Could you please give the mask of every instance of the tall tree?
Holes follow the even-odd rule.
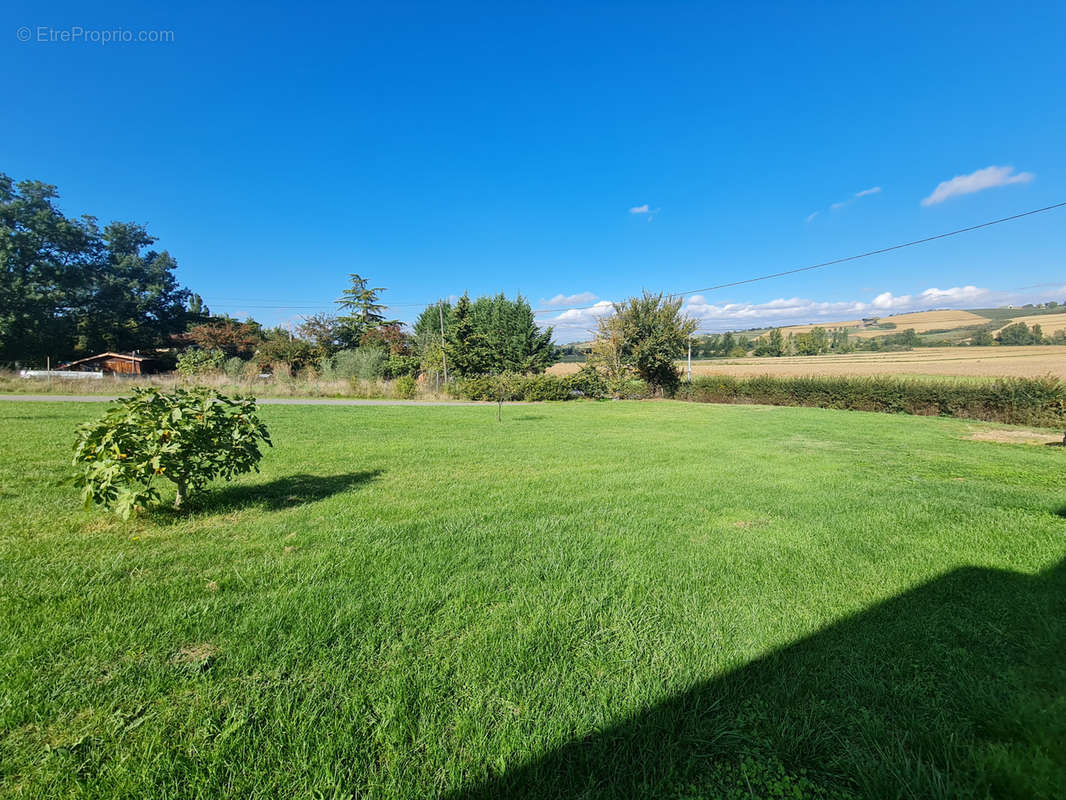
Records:
[[[99,235],[94,218],[85,217],[79,220],[64,217],[54,201],[59,197],[55,186],[36,181],[22,181],[16,185],[10,177],[0,174],[0,361],[42,361],[46,355],[65,356],[74,352],[72,314],[86,294],[84,272],[98,255]]]
[[[460,375],[500,374],[506,372],[530,373],[542,371],[553,363],[555,359],[551,328],[540,330],[529,302],[520,295],[513,301],[501,293],[495,296],[482,296],[471,302],[468,294],[463,297],[446,320],[448,331],[446,353],[449,360],[449,369]],[[426,309],[415,326],[415,335],[432,343],[431,325],[433,312],[441,313],[437,306]]]
[[[626,384],[635,374],[635,370],[626,355],[625,331],[623,319],[616,314],[599,317],[597,321],[597,332],[587,359],[588,363],[604,376],[609,391],[614,397],[622,396]]]
[[[453,309],[452,304],[447,301],[440,301],[426,307],[420,314],[413,325],[412,346],[418,355],[424,348],[431,345],[441,345],[442,333],[441,329],[449,324]]]
[[[368,287],[368,280],[355,273],[349,275],[350,285],[336,302],[342,313],[338,318],[341,324],[341,338],[345,347],[357,347],[364,334],[371,329],[387,322],[382,312],[387,307],[379,302],[380,293],[385,291],[385,287]]]
[[[104,349],[119,350],[147,349],[165,344],[169,335],[181,331],[187,322],[186,302],[190,293],[178,286],[174,273],[176,262],[168,253],[149,249],[155,241],[140,224],[113,222],[101,231],[95,218],[86,215],[78,219],[67,218],[58,210],[56,187],[36,181],[22,181],[16,185],[9,177],[0,173],[0,361],[43,362],[47,355],[58,359]]]
[[[665,298],[662,293],[651,293],[644,291],[641,297],[633,297],[622,303],[613,304],[622,340],[622,356],[625,363],[630,364],[649,385],[663,392],[674,390],[680,381],[680,371],[674,362],[684,354],[689,339],[699,323],[681,312],[682,300]]]
[[[104,350],[124,351],[163,345],[169,333],[181,330],[187,318],[186,305],[190,293],[179,286],[173,273],[177,266],[176,262],[166,251],[160,252],[148,249],[156,241],[143,226],[132,223],[113,222],[103,230],[103,256],[93,267],[83,310],[78,316],[76,348],[84,353]]]
[[[459,299],[452,313],[450,324],[446,331],[444,351],[450,368],[455,374],[464,376],[483,374],[489,370],[484,360],[486,345],[484,338],[475,327],[469,295],[465,293]]]
[[[755,355],[777,357],[784,355],[784,340],[780,328],[775,328],[770,330],[765,339],[759,339],[755,351]]]
[[[449,301],[440,301],[425,308],[414,323],[411,343],[414,354],[419,360],[421,371],[428,373],[443,374],[446,360],[442,327],[451,327],[453,308]]]
[[[198,294],[194,293],[190,295],[187,305],[187,309],[189,316],[189,320],[191,324],[198,324],[206,321],[210,318],[211,314],[209,307],[205,304],[202,297]]]

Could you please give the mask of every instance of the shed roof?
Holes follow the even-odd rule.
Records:
[[[73,366],[101,359],[110,358],[116,358],[131,361],[141,362],[142,361],[151,360],[149,357],[130,354],[117,353],[108,351],[66,363],[64,366]]]

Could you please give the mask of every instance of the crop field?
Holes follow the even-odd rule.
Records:
[[[500,423],[493,407],[263,407],[275,443],[257,474],[219,485],[188,512],[161,511],[128,522],[80,506],[68,478],[73,427],[103,410],[98,404],[8,402],[0,411],[0,797],[630,798],[807,797],[1055,797],[1066,781],[1066,450],[1045,445],[1054,435],[958,420],[810,409],[658,402],[582,402],[504,407]]]
[[[1040,325],[1045,336],[1048,336],[1060,330],[1066,330],[1066,313],[1056,314],[1049,314],[1045,313],[1028,316],[1019,316],[1012,319],[1011,323],[1021,322],[1029,326],[1036,325]]]
[[[900,352],[875,353],[865,352],[836,355],[729,359],[718,361],[693,362],[694,374],[773,375],[913,375],[959,377],[1036,377],[1049,374],[1066,379],[1066,346],[1041,346],[950,348],[923,348]]]
[[[821,327],[828,329],[842,327],[851,329],[850,335],[862,338],[876,337],[912,328],[918,333],[935,330],[941,330],[986,324],[989,320],[966,310],[937,310],[902,314],[880,317],[880,323],[893,323],[896,329],[885,329],[874,326],[866,328],[861,327],[861,320],[851,320],[839,322],[821,323]],[[817,326],[813,324],[782,327],[782,335],[805,333]]]
[[[1066,379],[1066,346],[1038,346],[951,348],[923,348],[900,352],[861,352],[815,356],[799,356],[772,358],[754,357],[693,362],[693,374],[724,374],[740,376],[772,375],[777,376],[851,376],[896,375],[963,377],[1038,377],[1050,374]],[[572,362],[555,364],[548,372],[561,375],[576,373],[582,364]]]

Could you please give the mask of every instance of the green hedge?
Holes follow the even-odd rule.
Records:
[[[1066,425],[1066,383],[1054,377],[1034,378],[1009,378],[980,381],[929,380],[887,377],[736,377],[724,375],[699,377],[680,386],[674,397],[681,400],[716,403],[743,403],[947,416],[1020,424],[1055,426]],[[591,369],[568,376],[507,374],[459,379],[451,390],[456,397],[483,401],[553,401],[611,396],[605,381]],[[626,398],[644,398],[649,394],[647,385],[637,379],[620,392]]]
[[[1018,424],[1057,426],[1066,423],[1066,384],[1054,377],[1032,378],[1009,378],[981,381],[928,380],[886,377],[736,377],[723,375],[699,377],[678,389],[677,398],[697,402],[766,404],[959,417]]]
[[[483,401],[554,401],[587,398],[599,399],[609,396],[607,382],[592,369],[584,368],[574,375],[562,376],[541,374],[529,375],[506,373],[499,376],[484,376],[463,378],[457,381],[452,390],[453,395],[467,399]],[[638,399],[649,396],[648,385],[639,380],[632,380],[622,387],[621,395],[628,399]]]
[[[499,376],[484,376],[464,378],[457,383],[454,393],[466,399],[484,401],[552,401],[567,400],[584,395],[567,378],[547,375],[532,375],[504,374]]]

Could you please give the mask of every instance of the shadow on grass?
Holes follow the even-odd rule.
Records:
[[[319,501],[370,482],[382,474],[383,470],[378,469],[326,476],[297,474],[259,484],[239,484],[210,489],[189,503],[190,511],[215,513],[240,508],[257,507],[269,510],[280,510]]]
[[[956,570],[723,676],[698,685],[636,715],[572,741],[529,762],[490,776],[449,797],[453,800],[489,798],[577,798],[858,797],[881,798],[996,797],[1052,798],[1066,795],[1066,560],[1038,576],[976,568]]]

